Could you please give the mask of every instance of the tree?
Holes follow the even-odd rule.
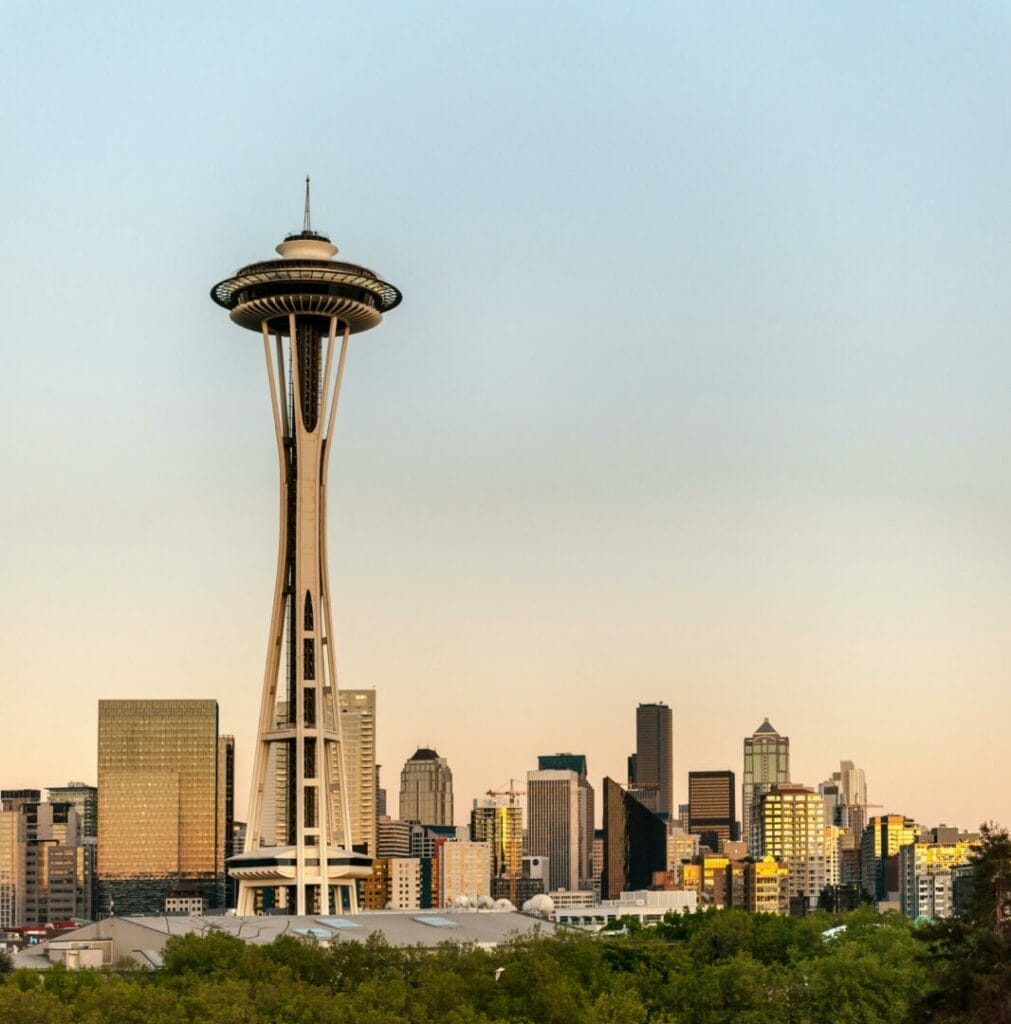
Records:
[[[13,960],[9,953],[4,949],[0,949],[0,980],[7,976],[13,969]]]

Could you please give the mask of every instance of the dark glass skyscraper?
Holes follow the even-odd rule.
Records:
[[[673,816],[675,810],[673,778],[673,742],[672,709],[663,703],[638,704],[636,711],[636,751],[634,757],[634,782],[640,801],[658,813]]]
[[[612,779],[605,778],[603,784],[603,816],[604,846],[601,879],[601,899],[618,899],[621,892],[646,889],[652,885],[653,873],[666,869],[666,826],[663,820],[650,811]]]

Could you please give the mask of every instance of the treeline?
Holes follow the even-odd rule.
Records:
[[[268,946],[250,946],[222,932],[171,939],[160,971],[13,971],[0,986],[0,1021],[4,1024],[354,1024],[659,1024],[888,1024],[1008,1020],[1011,954],[1004,926],[1011,911],[1011,850],[1005,833],[987,833],[971,918],[932,928],[916,927],[897,915],[861,909],[840,918],[821,913],[804,918],[782,918],[724,910],[672,918],[657,928],[599,937],[577,934],[519,939],[490,951],[446,945],[434,951],[393,949],[374,936],[366,944],[342,940],[327,948],[287,936]],[[829,938],[822,933],[841,922],[846,930]]]

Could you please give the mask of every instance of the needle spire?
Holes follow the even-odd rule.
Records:
[[[307,174],[305,181],[305,196],[304,219],[303,232],[307,234],[311,233],[310,198],[310,178]]]

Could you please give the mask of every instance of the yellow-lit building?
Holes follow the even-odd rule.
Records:
[[[775,857],[766,856],[758,860],[744,864],[744,893],[745,909],[750,913],[765,913],[783,915],[789,913],[789,901],[790,897],[789,884],[790,871],[787,865],[778,862]]]
[[[472,842],[488,842],[491,853],[491,871],[495,878],[520,877],[522,865],[522,808],[518,803],[508,804],[508,797],[489,797],[475,800],[471,813],[470,834]]]
[[[902,815],[890,814],[872,817],[864,830],[861,841],[861,880],[863,890],[876,900],[899,899],[900,881],[898,857],[900,848],[920,840],[922,829],[916,822]]]
[[[371,875],[359,882],[359,900],[361,908],[367,910],[384,910],[391,901],[390,870],[390,858],[378,858],[372,861]]]
[[[804,897],[813,908],[823,889],[838,882],[838,850],[825,825],[825,806],[823,797],[810,788],[789,784],[773,786],[756,800],[756,836],[761,857],[771,856],[787,865],[789,872],[789,892],[791,897]]]
[[[915,920],[921,917],[935,919],[951,917],[953,912],[953,868],[969,863],[974,851],[978,848],[978,842],[961,840],[951,844],[927,843],[913,843],[899,848],[900,901],[903,914]]]
[[[100,913],[130,914],[163,912],[166,897],[201,896],[210,908],[221,907],[224,901],[224,852],[231,825],[225,812],[232,781],[226,776],[233,761],[226,753],[228,738],[218,736],[218,704],[212,700],[104,700],[99,702],[98,760],[98,809],[99,831],[97,861]]]

